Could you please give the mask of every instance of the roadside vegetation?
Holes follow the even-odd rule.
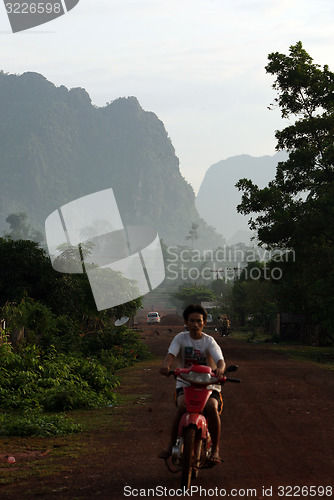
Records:
[[[306,361],[322,365],[324,367],[334,370],[334,346],[323,346],[325,347],[312,346],[296,341],[283,341],[276,335],[271,335],[267,333],[262,329],[251,328],[245,327],[246,328],[236,330],[231,333],[230,337],[241,341],[256,344],[265,344],[272,349],[283,352],[293,359],[302,361]]]
[[[28,240],[17,240],[8,237],[0,239],[0,272],[5,279],[1,280],[0,311],[1,318],[0,343],[0,436],[39,436],[43,437],[78,432],[81,428],[76,422],[66,417],[66,412],[79,409],[102,408],[115,404],[115,388],[121,383],[116,371],[150,355],[138,335],[124,326],[118,327],[114,325],[115,319],[125,315],[134,315],[141,302],[137,300],[107,311],[97,312],[90,291],[88,281],[84,275],[63,275],[53,270],[50,262],[43,249],[38,244]]]

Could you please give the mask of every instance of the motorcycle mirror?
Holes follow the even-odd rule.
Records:
[[[238,369],[238,365],[231,365],[226,368],[224,373],[237,371]]]

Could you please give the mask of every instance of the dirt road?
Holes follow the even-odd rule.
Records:
[[[309,363],[289,360],[284,354],[272,350],[269,345],[240,342],[231,338],[216,339],[221,344],[228,364],[239,364],[238,377],[243,380],[241,384],[225,384],[224,389],[224,409],[222,415],[221,453],[225,462],[213,468],[200,471],[199,477],[194,483],[194,489],[190,492],[191,498],[294,498],[299,497],[328,498],[332,496],[334,463],[334,372]],[[0,488],[0,497],[4,499],[38,498],[77,499],[96,498],[117,500],[127,498],[180,498],[180,475],[168,473],[163,461],[157,458],[157,454],[165,445],[168,440],[169,424],[174,408],[172,400],[174,381],[158,375],[159,362],[150,360],[124,372],[121,393],[131,399],[131,394],[136,394],[131,405],[121,408],[111,409],[111,418],[121,418],[125,425],[123,430],[90,433],[91,454],[77,458],[76,467],[71,466],[63,475],[32,478],[21,483]],[[154,355],[162,359],[171,340],[178,329],[172,327],[173,333],[165,327],[159,327],[159,336],[152,327],[144,332],[145,339]],[[99,454],[102,443],[110,451]]]

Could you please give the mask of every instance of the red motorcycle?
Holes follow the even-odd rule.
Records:
[[[169,373],[176,377],[178,376],[190,384],[190,386],[184,388],[186,411],[182,416],[179,423],[177,440],[172,449],[171,459],[174,469],[171,468],[167,460],[165,460],[168,469],[172,472],[182,472],[181,486],[187,489],[190,488],[191,478],[197,478],[199,469],[212,467],[212,462],[210,462],[212,444],[207,422],[206,418],[203,413],[204,408],[212,392],[211,385],[216,384],[222,385],[226,382],[240,382],[239,379],[228,378],[224,375],[222,379],[217,378],[214,372],[210,367],[202,365],[193,365],[188,368],[179,368]],[[231,365],[226,369],[224,373],[235,371],[239,368],[235,365]]]

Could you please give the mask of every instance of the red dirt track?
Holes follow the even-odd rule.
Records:
[[[310,363],[290,360],[286,355],[273,350],[270,345],[241,342],[229,337],[221,338],[214,334],[223,349],[227,364],[237,364],[240,368],[233,376],[241,378],[242,384],[226,384],[223,389],[224,401],[222,420],[221,453],[225,462],[211,469],[201,470],[193,484],[199,491],[192,490],[190,498],[297,498],[329,498],[331,489],[309,489],[334,485],[333,477],[334,463],[334,372]],[[160,362],[153,364],[151,360],[123,373],[123,385],[118,392],[125,394],[138,394],[138,401],[121,416],[127,423],[125,430],[107,433],[97,431],[90,436],[92,453],[88,456],[78,457],[77,466],[61,476],[37,477],[7,486],[0,486],[0,499],[27,499],[25,498],[72,499],[98,498],[103,499],[148,498],[180,498],[180,476],[169,472],[157,454],[167,444],[171,417],[175,410],[173,404],[174,380],[163,377],[158,373]],[[173,337],[181,328],[174,325],[153,325],[145,328],[143,335],[152,353],[162,360]],[[99,443],[110,443],[110,453],[99,456]]]

